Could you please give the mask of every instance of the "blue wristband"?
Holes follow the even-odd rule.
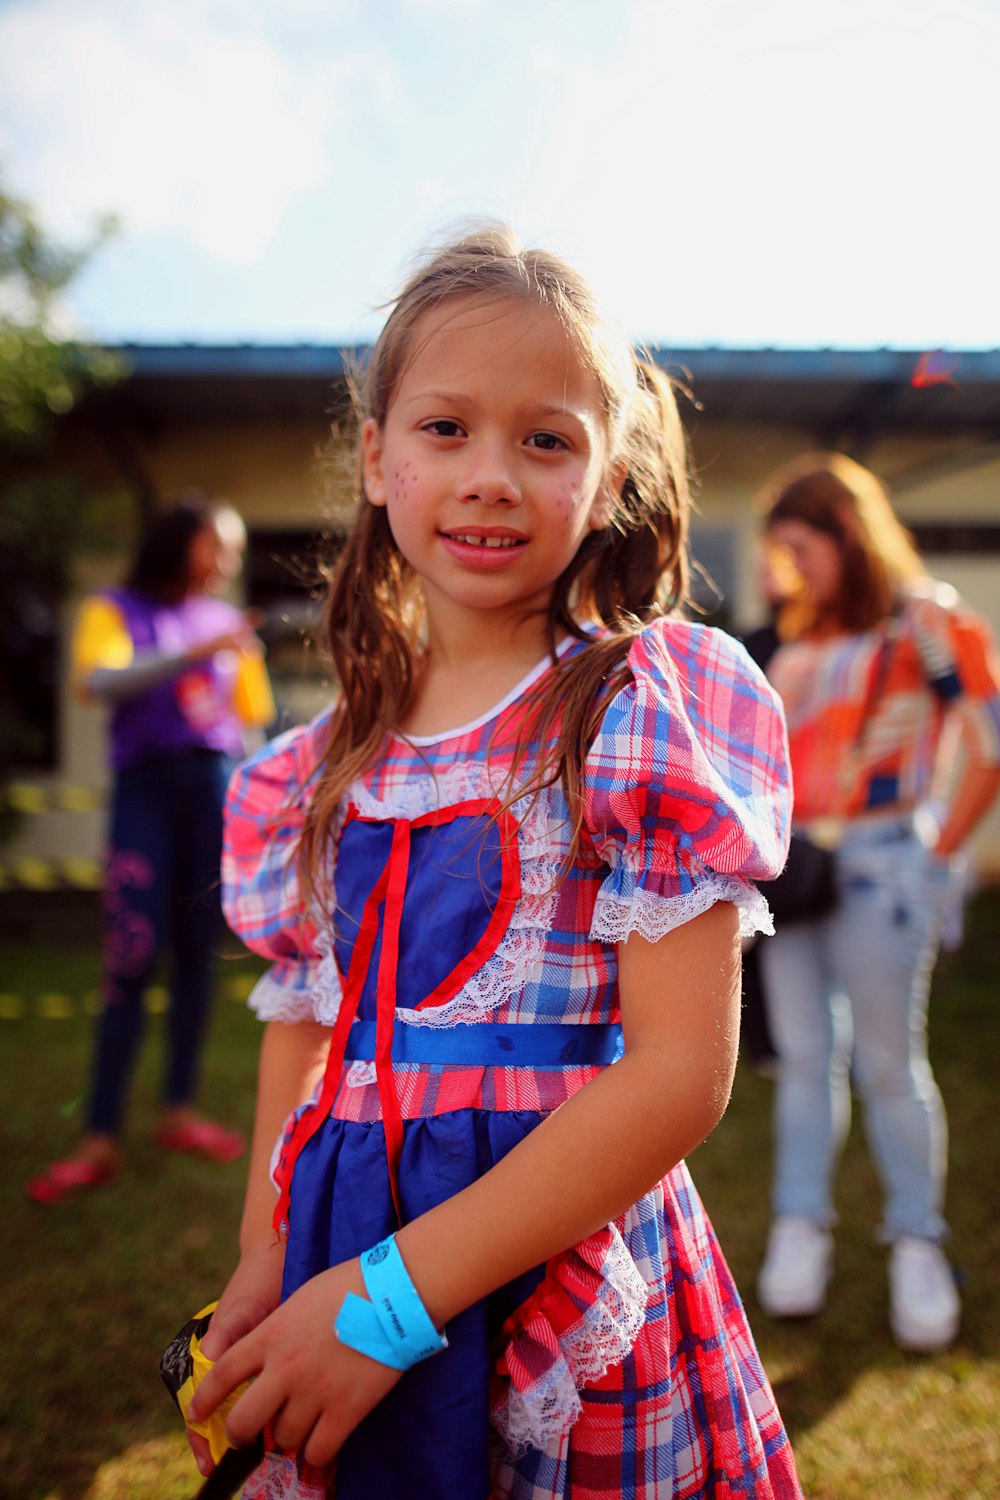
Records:
[[[403,1370],[447,1348],[447,1340],[434,1326],[407,1271],[393,1235],[375,1245],[360,1257],[363,1280],[371,1301],[367,1302],[351,1293],[347,1293],[335,1323],[335,1331],[341,1342],[394,1369]]]
[[[402,1360],[384,1333],[376,1312],[371,1302],[352,1293],[347,1293],[334,1324],[335,1333],[340,1342],[391,1368],[403,1371],[410,1367],[408,1363]]]

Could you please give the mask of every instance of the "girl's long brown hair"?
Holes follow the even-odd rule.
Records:
[[[686,445],[670,379],[606,329],[587,283],[565,261],[540,250],[522,250],[507,226],[487,225],[445,245],[418,267],[400,292],[355,392],[358,420],[384,424],[395,391],[414,352],[414,334],[422,315],[458,298],[531,302],[554,312],[598,381],[605,406],[610,470],[626,476],[613,498],[608,528],[589,533],[554,587],[546,624],[553,666],[534,690],[507,787],[508,801],[561,779],[573,821],[571,861],[582,829],[584,763],[603,700],[628,676],[625,659],[638,629],[653,617],[682,608],[688,589],[687,539],[690,492]],[[331,577],[324,618],[324,635],[340,687],[320,775],[306,813],[299,854],[305,888],[317,892],[341,800],[351,782],[378,758],[387,736],[404,721],[417,688],[423,608],[419,581],[395,545],[384,508],[369,504],[364,494],[359,451],[355,479],[356,521]],[[556,655],[557,640],[564,634],[592,643],[562,664]],[[532,764],[526,786],[515,784],[530,759]],[[603,627],[594,640],[583,624]]]
[[[838,597],[821,610],[806,598],[795,603],[793,628],[781,631],[788,637],[824,627],[863,632],[875,627],[892,615],[904,583],[925,576],[925,569],[912,538],[894,512],[885,486],[873,472],[844,454],[820,451],[803,454],[775,472],[760,490],[756,504],[764,512],[766,532],[783,520],[797,520],[833,538],[841,555],[842,571]]]

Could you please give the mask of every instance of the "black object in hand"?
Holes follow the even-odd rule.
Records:
[[[196,1500],[228,1500],[237,1493],[243,1483],[262,1460],[264,1453],[263,1437],[259,1436],[247,1447],[228,1449],[197,1492]],[[160,1363],[161,1378],[180,1411],[178,1393],[193,1374],[191,1343],[193,1337],[200,1343],[211,1322],[211,1310],[188,1321],[164,1350]]]

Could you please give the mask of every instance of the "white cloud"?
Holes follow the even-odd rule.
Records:
[[[331,131],[348,115],[351,96],[360,87],[390,88],[389,69],[376,50],[334,52],[293,68],[267,35],[257,4],[236,8],[226,0],[150,0],[138,6],[99,0],[82,7],[71,0],[33,0],[0,10],[0,94],[5,98],[3,150],[14,185],[30,196],[47,223],[60,233],[78,234],[104,211],[120,215],[127,235],[173,230],[189,237],[209,255],[225,262],[250,263],[261,253],[291,203],[332,176]]]
[[[892,328],[917,324],[932,305],[948,319],[948,302],[964,302],[963,327],[978,294],[981,317],[997,327],[986,246],[993,244],[990,145],[995,133],[992,80],[1000,57],[1000,13],[974,0],[846,0],[824,8],[771,0],[752,7],[723,0],[692,6],[672,0],[639,0],[609,33],[602,55],[554,54],[550,37],[529,58],[540,102],[533,149],[512,172],[506,196],[521,205],[520,223],[534,239],[554,238],[613,299],[630,331],[648,334],[766,339],[769,325],[782,340],[797,322],[806,338],[850,342],[892,337]]]
[[[464,214],[506,216],[524,236],[576,259],[631,331],[657,339],[864,341],[975,339],[976,327],[995,319],[991,141],[1000,28],[997,0],[755,0],[329,0],[8,0],[0,5],[0,164],[53,228],[77,236],[103,211],[118,211],[128,232],[92,280],[98,323],[112,307],[133,334],[160,322],[144,288],[157,279],[186,331],[293,327],[303,335],[340,334],[346,306],[360,312],[384,291],[419,244]]]

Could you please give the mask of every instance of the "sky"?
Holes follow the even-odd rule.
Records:
[[[525,238],[573,259],[629,334],[655,344],[936,349],[1000,347],[997,77],[1000,73],[1000,0],[365,0],[0,0],[0,175],[8,190],[29,200],[47,231],[69,244],[86,241],[103,215],[115,214],[119,226],[73,287],[65,316],[105,342],[364,342],[376,332],[384,304],[419,248],[468,217],[503,217]]]

